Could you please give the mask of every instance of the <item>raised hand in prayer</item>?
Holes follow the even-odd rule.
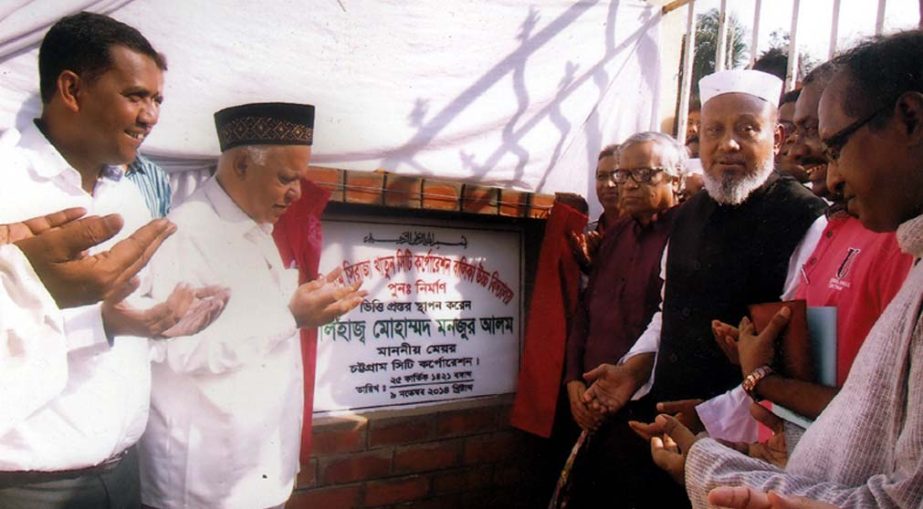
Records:
[[[177,285],[166,300],[146,309],[138,309],[125,302],[104,301],[102,311],[105,329],[109,336],[127,335],[160,339],[193,335],[204,329],[219,317],[231,295],[226,288],[215,286],[196,288],[182,283]]]
[[[569,243],[576,260],[584,272],[589,272],[598,249],[602,241],[602,235],[596,231],[591,231],[587,233],[575,233],[571,232],[567,239]]]
[[[576,423],[582,430],[590,432],[595,431],[603,421],[604,414],[592,408],[583,400],[583,396],[587,388],[584,382],[577,380],[569,381],[566,386],[572,415]]]
[[[121,301],[138,287],[136,275],[148,262],[161,243],[175,231],[175,226],[163,219],[152,221],[112,247],[109,251],[86,256],[86,250],[113,237],[123,226],[123,219],[117,214],[81,218],[85,213],[85,209],[73,208],[10,225],[0,225],[0,243],[14,243],[29,260],[34,270],[59,307],[65,308],[91,304],[102,300]]]
[[[773,435],[766,441],[749,444],[744,452],[750,456],[756,458],[761,459],[778,467],[784,469],[787,463],[788,455],[784,431],[784,421],[760,404],[753,402],[750,407],[750,412],[753,417],[772,431]]]
[[[699,419],[695,407],[704,400],[699,399],[689,399],[667,402],[661,402],[657,404],[657,411],[663,413],[671,415],[692,432],[697,433],[705,431],[704,426]],[[663,433],[662,428],[658,423],[644,423],[632,420],[628,422],[630,428],[643,439],[648,442],[656,436]]]
[[[597,412],[608,413],[616,413],[628,402],[641,385],[649,378],[653,365],[653,354],[642,354],[633,357],[621,365],[602,364],[583,374],[584,381],[592,385],[584,392],[583,400],[592,409]]]
[[[791,311],[787,306],[783,306],[773,317],[770,322],[760,334],[756,335],[753,323],[745,316],[741,321],[739,327],[739,338],[737,344],[737,348],[742,374],[746,376],[758,368],[772,363],[775,355],[775,346],[776,340],[787,324],[791,315]]]
[[[708,495],[708,501],[711,505],[733,509],[838,509],[836,506],[799,496],[786,496],[774,491],[765,492],[746,486],[731,487],[727,486],[721,486],[711,490]]]
[[[739,329],[719,320],[712,320],[712,330],[716,343],[723,352],[731,364],[739,366],[740,364],[737,342],[739,338]]]
[[[655,464],[668,473],[678,483],[684,486],[686,454],[699,438],[675,418],[666,414],[662,414],[657,416],[654,422],[646,426],[651,433],[650,443],[652,457]]]
[[[331,321],[353,309],[361,303],[367,292],[359,289],[361,280],[349,285],[344,285],[337,283],[343,269],[338,267],[325,276],[299,286],[292,297],[289,306],[299,328],[310,328],[317,327]]]

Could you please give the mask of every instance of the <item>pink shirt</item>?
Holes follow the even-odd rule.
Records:
[[[860,221],[844,214],[829,217],[829,222],[813,254],[803,266],[800,284],[795,295],[795,299],[806,299],[808,306],[833,306],[837,308],[837,385],[841,386],[845,380],[853,361],[870,329],[899,289],[913,263],[912,257],[900,251],[894,232],[876,233],[865,228]]]

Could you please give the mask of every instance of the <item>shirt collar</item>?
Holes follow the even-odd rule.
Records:
[[[52,179],[69,170],[79,173],[72,167],[38,127],[36,119],[23,130],[19,146],[28,149],[34,154],[33,165],[33,170],[37,176],[48,179]],[[106,166],[101,173],[100,177],[115,181],[119,181],[124,174],[119,166]]]
[[[232,229],[242,235],[245,235],[256,230],[261,232],[267,235],[271,235],[273,228],[273,224],[258,224],[236,204],[222,187],[218,181],[217,177],[213,176],[203,186],[203,192],[212,204],[219,217]]]
[[[899,225],[896,232],[897,240],[902,251],[911,255],[917,258],[923,257],[923,214],[905,222]]]

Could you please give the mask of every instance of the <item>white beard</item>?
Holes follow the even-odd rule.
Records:
[[[754,191],[764,184],[775,166],[771,157],[762,166],[757,168],[753,173],[738,176],[732,173],[725,173],[719,178],[712,177],[708,171],[703,172],[704,187],[710,196],[717,202],[724,205],[738,205],[744,202],[750,195]]]

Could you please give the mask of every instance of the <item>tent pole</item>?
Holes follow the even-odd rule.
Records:
[[[790,43],[788,59],[788,65],[784,91],[790,91],[795,88],[798,78],[797,74],[798,64],[798,52],[797,47],[798,23],[800,15],[800,0],[793,0],[793,4],[792,19],[790,35]]]
[[[727,50],[727,36],[728,32],[727,27],[727,0],[721,0],[719,15],[718,35],[717,39],[715,61],[715,72],[725,70],[726,64],[725,66]]]
[[[880,36],[883,32],[887,0],[878,0],[878,10],[877,14],[876,23],[875,35]]]
[[[840,21],[840,12],[841,0],[834,0],[833,8],[831,32],[828,56],[828,60],[833,59],[836,53],[837,45],[839,23]]]
[[[686,29],[686,37],[683,55],[683,68],[680,89],[680,101],[677,122],[677,132],[676,137],[679,142],[685,145],[691,89],[693,63],[694,59],[696,29],[695,10],[695,0],[688,3],[688,11]]]
[[[760,17],[762,0],[755,0],[755,6],[753,24],[753,31],[750,49],[750,63],[749,67],[752,67],[755,63],[758,57],[758,41],[760,25]]]

